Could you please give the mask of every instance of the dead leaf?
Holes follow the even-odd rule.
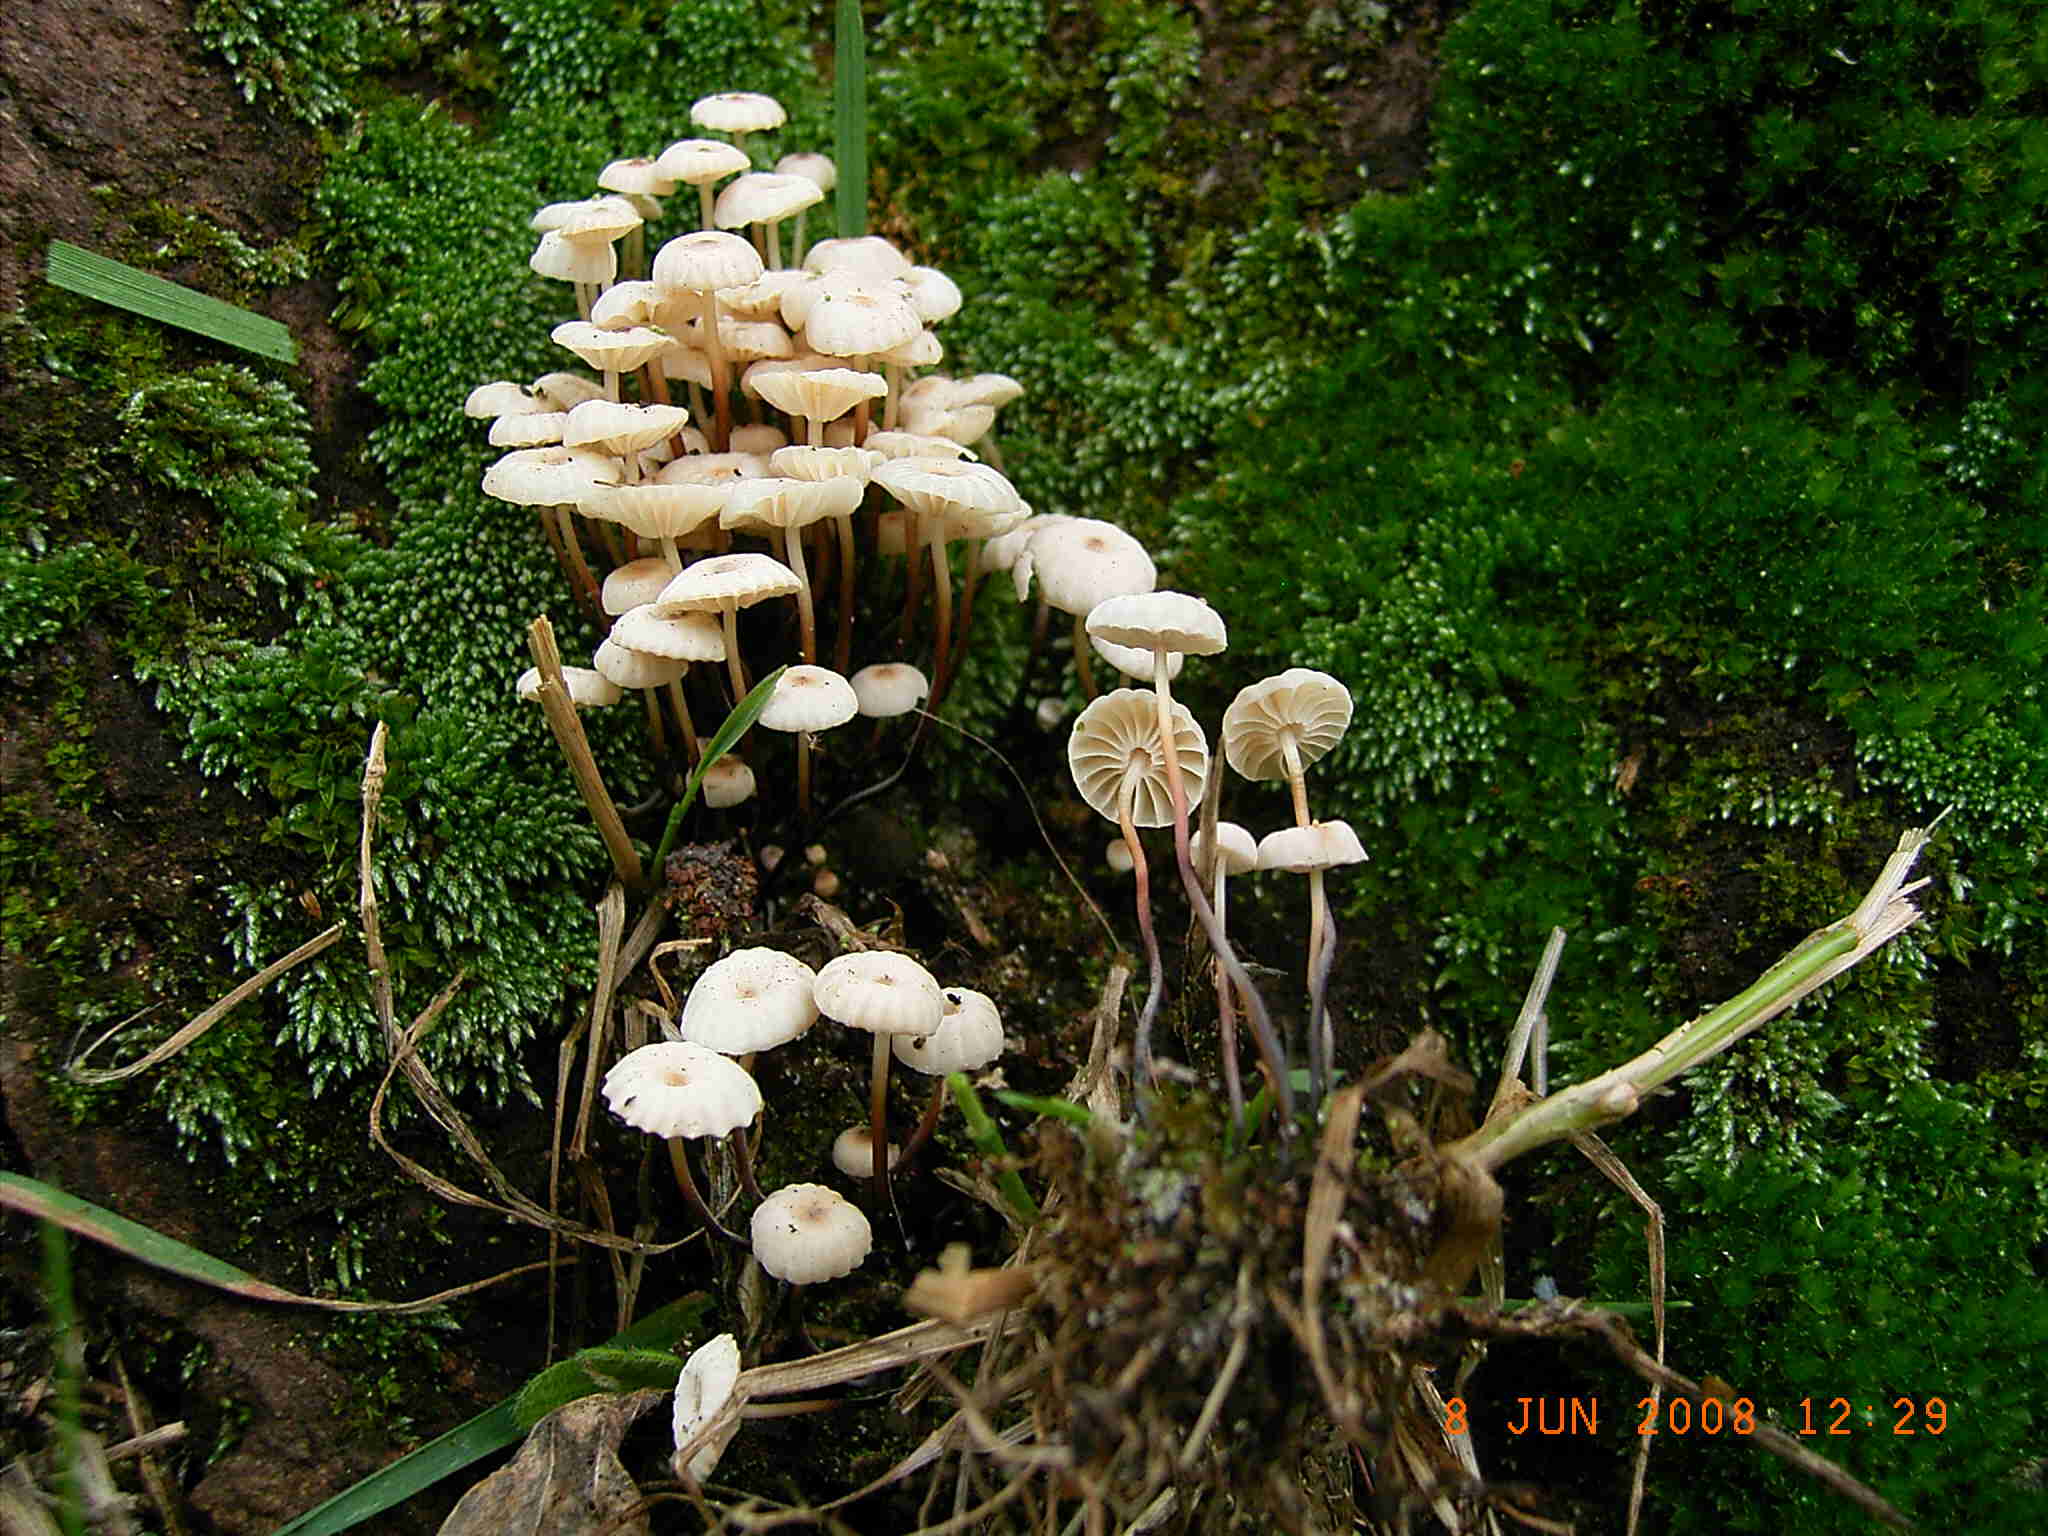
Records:
[[[618,1458],[618,1448],[629,1427],[649,1409],[668,1400],[666,1392],[642,1392],[586,1397],[565,1405],[535,1424],[511,1463],[469,1489],[441,1527],[438,1536],[593,1536],[602,1531],[622,1536],[649,1536],[645,1515],[622,1519],[640,1500],[640,1492]]]

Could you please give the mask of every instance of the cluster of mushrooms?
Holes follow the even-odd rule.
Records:
[[[1150,1039],[1163,988],[1140,828],[1173,827],[1178,870],[1215,953],[1222,1068],[1234,1118],[1244,1123],[1235,1023],[1242,1010],[1285,1127],[1294,1113],[1285,1049],[1224,931],[1227,879],[1257,868],[1309,875],[1308,1057],[1312,1095],[1327,1083],[1332,1048],[1322,1003],[1335,942],[1323,871],[1366,857],[1348,826],[1310,818],[1304,771],[1337,744],[1352,717],[1349,693],[1327,674],[1296,669],[1243,689],[1221,722],[1224,756],[1242,777],[1290,784],[1294,822],[1260,840],[1221,818],[1205,735],[1170,689],[1185,657],[1224,649],[1224,621],[1202,598],[1163,590],[1144,546],[1113,523],[1031,511],[1001,471],[990,430],[1021,387],[1003,375],[944,376],[937,327],[962,303],[954,283],[874,237],[804,242],[804,214],[833,188],[833,163],[819,154],[788,155],[757,172],[746,139],[785,120],[771,97],[727,92],[695,103],[693,124],[711,134],[603,168],[599,194],[539,210],[533,271],[571,285],[577,314],[551,335],[589,369],[479,385],[464,405],[506,452],[483,476],[485,493],[536,513],[580,605],[609,628],[589,667],[561,669],[577,709],[640,693],[658,763],[693,767],[704,754],[691,697],[724,713],[752,688],[739,620],[786,665],[758,723],[797,737],[796,804],[811,815],[814,739],[862,714],[880,721],[939,705],[965,654],[979,583],[1007,571],[1019,602],[1036,602],[1028,673],[1062,614],[1086,706],[1072,727],[1068,760],[1081,797],[1118,826],[1152,976],[1131,1054],[1141,1084],[1155,1072]],[[873,1239],[868,1217],[826,1185],[801,1182],[764,1195],[752,1172],[764,1100],[750,1070],[755,1053],[797,1040],[823,1016],[873,1035],[869,1123],[841,1135],[833,1161],[888,1208],[891,1176],[933,1134],[949,1073],[982,1070],[1003,1050],[1003,1024],[987,996],[940,983],[908,956],[878,949],[842,955],[815,972],[794,955],[748,947],[712,963],[696,981],[666,1039],[630,1052],[604,1078],[606,1104],[625,1123],[666,1141],[678,1188],[708,1232],[747,1248],[764,1271],[798,1288],[843,1276],[862,1264]],[[677,1470],[706,1475],[737,1421],[719,1408],[738,1370],[738,1345],[724,1334],[693,1355],[676,1395]],[[698,1189],[688,1141],[718,1142],[754,1208],[745,1237],[727,1227]],[[900,1149],[889,1144],[885,1097],[891,1059],[939,1080],[921,1123]],[[734,751],[702,772],[703,801],[720,810],[753,797],[755,771]],[[696,188],[691,228],[648,252],[647,231],[683,186]],[[900,619],[860,624],[862,575],[900,584]],[[1098,692],[1095,660],[1144,685]],[[877,655],[850,673],[858,638]],[[518,680],[523,697],[538,695],[537,669]],[[867,612],[898,608],[888,587]]]
[[[684,138],[655,157],[614,161],[599,174],[601,194],[541,208],[533,270],[572,285],[578,314],[551,335],[589,369],[479,385],[464,404],[506,452],[483,476],[487,495],[533,508],[581,606],[610,629],[588,668],[565,668],[565,683],[578,707],[615,704],[626,690],[641,692],[657,759],[695,763],[702,752],[691,693],[726,710],[750,689],[738,614],[759,630],[774,626],[762,605],[785,603],[796,634],[778,657],[794,657],[759,723],[797,737],[797,802],[809,815],[815,738],[861,714],[887,719],[942,700],[967,643],[980,544],[1024,524],[1030,511],[1002,471],[974,454],[1020,386],[1000,374],[957,379],[931,370],[945,355],[934,328],[960,308],[959,288],[878,237],[818,240],[795,266],[782,266],[783,226],[801,250],[804,213],[833,186],[832,162],[821,154],[786,155],[772,172],[752,170],[746,137],[782,124],[783,108],[764,95],[725,92],[694,104],[693,123],[726,138]],[[861,574],[893,556],[901,562],[902,608],[890,656],[853,671]],[[645,228],[661,217],[663,198],[695,186],[697,228],[665,241],[646,264]],[[702,787],[707,805],[734,806],[754,793],[753,770],[737,755],[713,765]],[[957,576],[950,545],[971,544]],[[528,673],[519,690],[533,698],[539,674]],[[820,608],[829,608],[832,634],[821,636]]]
[[[627,1124],[666,1141],[679,1190],[709,1232],[748,1249],[763,1271],[795,1288],[836,1279],[859,1267],[872,1247],[872,1228],[864,1212],[827,1185],[800,1181],[764,1195],[753,1175],[753,1135],[765,1102],[750,1070],[755,1054],[798,1040],[824,1016],[872,1037],[871,1123],[842,1132],[833,1149],[834,1164],[847,1177],[870,1180],[878,1207],[891,1203],[890,1169],[905,1164],[932,1134],[944,1102],[946,1074],[983,1070],[1002,1053],[1005,1039],[998,1009],[985,994],[963,987],[943,988],[923,966],[900,952],[873,950],[840,955],[816,971],[794,956],[767,947],[733,950],[704,970],[686,998],[671,1038],[626,1053],[608,1072],[601,1088],[609,1109]],[[738,1349],[731,1335],[720,1335],[692,1356],[674,1400],[678,1468],[702,1479],[715,1464],[738,1421],[728,1417],[709,1443],[695,1443],[698,1432],[713,1422],[738,1371]],[[756,1202],[745,1238],[726,1227],[702,1194],[689,1164],[688,1140],[723,1141],[730,1149],[741,1185]],[[892,1059],[936,1081],[922,1122],[900,1148],[889,1142],[886,1121],[887,1082]]]
[[[1211,776],[1208,742],[1189,709],[1172,698],[1171,683],[1186,655],[1217,655],[1228,643],[1224,620],[1204,599],[1181,592],[1148,590],[1105,597],[1079,621],[1096,650],[1125,675],[1151,682],[1149,688],[1119,688],[1096,697],[1077,718],[1068,741],[1069,766],[1077,788],[1090,807],[1119,826],[1122,861],[1136,879],[1137,915],[1151,974],[1133,1045],[1133,1070],[1144,1080],[1154,1071],[1149,1036],[1162,998],[1163,978],[1151,916],[1148,866],[1137,828],[1171,826],[1186,892],[1215,953],[1221,1061],[1233,1119],[1242,1125],[1245,1110],[1235,1035],[1237,1008],[1245,1009],[1271,1093],[1292,1120],[1292,1099],[1285,1051],[1249,978],[1230,950],[1225,923],[1227,879],[1254,870],[1278,870],[1308,875],[1311,912],[1305,973],[1309,1005],[1307,1049],[1311,1102],[1320,1101],[1329,1075],[1333,1046],[1324,1001],[1337,938],[1324,887],[1325,870],[1365,860],[1366,854],[1347,822],[1310,818],[1305,770],[1335,747],[1350,723],[1353,700],[1341,682],[1317,670],[1294,668],[1241,689],[1222,717],[1221,735],[1227,763],[1246,780],[1288,783],[1295,822],[1256,840],[1241,825],[1219,818],[1220,776]],[[1201,802],[1207,811],[1199,830],[1191,832],[1191,808]]]

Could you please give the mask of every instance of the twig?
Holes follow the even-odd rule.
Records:
[[[67,1072],[74,1080],[91,1085],[114,1083],[139,1074],[180,1053],[235,1008],[290,969],[330,947],[342,937],[344,924],[337,923],[249,978],[197,1016],[161,1044],[136,1061],[116,1069],[87,1069],[81,1064],[103,1044],[133,1020],[126,1020],[99,1036],[74,1059]]]
[[[619,878],[637,890],[646,883],[641,861],[626,832],[615,803],[604,784],[574,706],[563,683],[560,656],[550,621],[543,615],[533,620],[528,631],[529,648],[541,676],[536,695],[585,803],[598,827]]]

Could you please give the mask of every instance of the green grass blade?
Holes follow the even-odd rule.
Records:
[[[995,1097],[1006,1106],[1024,1113],[1059,1119],[1085,1129],[1093,1124],[1093,1114],[1083,1105],[1066,1100],[1029,1095],[1008,1090],[998,1090]]]
[[[835,19],[835,58],[834,107],[836,179],[834,211],[838,236],[854,237],[866,234],[867,186],[867,89],[864,28],[860,0],[837,0]]]
[[[180,328],[239,349],[287,363],[296,362],[296,346],[289,330],[282,323],[55,239],[48,246],[46,276],[51,285]]]
[[[335,1536],[391,1508],[437,1482],[518,1441],[525,1432],[518,1420],[516,1394],[387,1466],[280,1528],[273,1536]],[[702,1293],[693,1293],[665,1306],[615,1336],[601,1349],[612,1350],[671,1345],[698,1326],[710,1303]]]
[[[56,1395],[57,1453],[55,1470],[58,1516],[64,1536],[84,1536],[83,1494],[78,1475],[82,1418],[81,1387],[83,1348],[73,1300],[72,1269],[64,1228],[47,1220],[42,1223],[43,1274],[46,1308],[52,1334]]]
[[[1040,1214],[1037,1205],[1015,1169],[1000,1130],[989,1116],[967,1075],[956,1071],[946,1077],[948,1089],[959,1106],[970,1135],[979,1150],[996,1168],[996,1185],[1025,1224],[1037,1223]]]
[[[657,881],[679,835],[684,817],[696,798],[704,773],[733,747],[744,733],[755,723],[787,668],[783,666],[760,679],[729,715],[705,746],[700,760],[689,776],[683,794],[672,811],[652,861],[653,876]]]

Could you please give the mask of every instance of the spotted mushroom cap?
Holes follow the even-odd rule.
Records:
[[[831,669],[806,663],[787,667],[757,720],[766,729],[787,732],[821,732],[842,725],[858,712],[858,702],[849,681]]]
[[[1113,822],[1119,820],[1119,796],[1128,770],[1136,774],[1131,818],[1135,826],[1156,827],[1172,823],[1172,806],[1157,729],[1157,697],[1151,690],[1119,689],[1100,695],[1076,719],[1069,741],[1069,763],[1077,788],[1091,808]],[[1200,801],[1208,770],[1208,748],[1199,726],[1185,706],[1174,700],[1170,707],[1186,796],[1191,806]]]
[[[1073,518],[1044,527],[1030,539],[1025,553],[1012,568],[1022,598],[1035,571],[1045,601],[1064,612],[1085,615],[1109,597],[1154,590],[1157,569],[1141,544],[1125,531],[1099,519]]]
[[[955,1071],[974,1071],[986,1066],[1001,1055],[1005,1041],[1000,1015],[993,1000],[977,990],[950,986],[943,991],[945,1014],[938,1027],[928,1035],[892,1037],[891,1048],[898,1061],[926,1075],[942,1076]]]
[[[763,1100],[754,1079],[729,1058],[698,1044],[665,1041],[643,1046],[620,1059],[605,1076],[603,1091],[608,1107],[627,1124],[662,1138],[722,1136],[751,1123],[762,1109]]]
[[[764,1050],[801,1038],[815,1024],[819,1013],[814,998],[815,972],[799,958],[778,950],[760,947],[736,950],[706,968],[687,996],[678,1024],[685,1039],[729,1056]]]
[[[1353,716],[1350,692],[1336,678],[1312,669],[1294,668],[1243,688],[1223,715],[1222,741],[1225,758],[1237,773],[1251,780],[1271,780],[1286,777],[1286,745],[1290,740],[1304,769],[1322,757],[1341,739]]]
[[[801,1182],[774,1191],[752,1214],[750,1233],[754,1255],[766,1272],[792,1284],[812,1284],[846,1275],[859,1266],[872,1246],[872,1231],[866,1218],[856,1207],[826,1186]]]
[[[853,1028],[879,1034],[926,1035],[936,1030],[945,1017],[945,1001],[938,983],[923,966],[905,954],[889,951],[869,951],[838,956],[819,970],[813,993],[821,1013]]]
[[[724,141],[690,138],[671,143],[655,161],[658,175],[679,183],[701,185],[747,169],[751,163],[746,152]]]
[[[831,1154],[835,1168],[848,1177],[863,1181],[873,1177],[873,1147],[871,1127],[863,1124],[846,1128],[835,1139]],[[900,1159],[900,1149],[892,1142],[887,1145],[887,1162],[892,1169]]]
[[[726,754],[704,770],[700,783],[700,790],[704,803],[712,809],[726,809],[743,803],[754,796],[756,789],[756,778],[750,766],[736,755]]]

